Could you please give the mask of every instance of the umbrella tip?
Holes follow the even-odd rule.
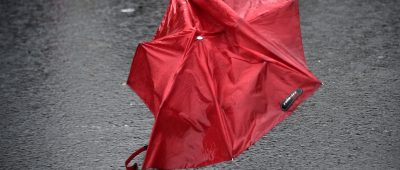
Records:
[[[204,38],[204,37],[199,35],[199,36],[196,37],[197,40],[203,40]]]

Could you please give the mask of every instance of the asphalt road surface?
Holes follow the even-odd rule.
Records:
[[[123,163],[133,150],[147,143],[153,122],[152,114],[132,91],[125,85],[133,53],[139,42],[149,40],[157,28],[168,1],[156,0],[63,0],[56,1],[34,0],[28,1],[0,0],[0,169],[123,169]],[[296,110],[293,115],[275,128],[236,159],[204,168],[209,169],[400,169],[400,9],[400,0],[300,0],[301,23],[305,52],[310,68],[325,84],[318,92]]]

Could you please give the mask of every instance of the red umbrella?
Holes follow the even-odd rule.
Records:
[[[299,19],[298,0],[170,0],[168,8],[155,36],[151,41],[139,44],[134,57],[127,84],[138,94],[154,115],[155,121],[148,147],[142,148],[138,151],[147,151],[143,165],[143,169],[150,168],[172,169],[179,168],[194,168],[228,160],[236,157],[291,114],[297,106],[312,94],[322,84],[309,70],[306,64],[302,44]],[[127,164],[138,152],[125,162]]]

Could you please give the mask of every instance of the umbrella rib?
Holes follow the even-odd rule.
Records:
[[[199,51],[207,52],[209,53],[205,53],[205,56],[206,68],[200,67],[204,69],[203,71],[207,74],[206,77],[208,80],[206,81],[211,91],[212,95],[218,115],[220,125],[223,130],[222,131],[225,141],[227,148],[226,148],[229,153],[230,157],[233,158],[233,152],[232,154],[233,149],[231,141],[231,136],[226,132],[228,132],[226,122],[226,120],[222,110],[218,99],[216,94],[217,94],[215,86],[215,82],[211,75],[213,75],[211,69],[209,68],[210,64],[208,64],[208,59],[210,55],[209,50],[207,50],[205,46],[201,43],[198,44],[204,49]]]
[[[170,95],[173,87],[174,86],[176,81],[175,82],[177,75],[178,77],[178,72],[181,70],[184,63],[187,57],[188,52],[191,48],[191,46],[194,40],[195,36],[195,31],[193,31],[191,37],[190,41],[189,39],[187,44],[188,45],[186,45],[184,53],[183,53],[181,58],[182,58],[179,65],[175,71],[175,73],[171,79],[169,80],[166,88],[165,93],[161,100],[157,115],[159,114],[161,110],[164,105],[165,102]]]

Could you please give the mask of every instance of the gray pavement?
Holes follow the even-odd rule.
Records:
[[[0,169],[123,169],[123,162],[133,150],[147,143],[153,122],[151,113],[133,92],[124,83],[127,77],[135,47],[139,42],[149,40],[155,31],[166,7],[168,1],[154,0],[63,0],[56,1],[34,0],[28,1],[0,0]],[[254,145],[234,160],[207,167],[204,169],[400,169],[400,1],[394,0],[300,0],[301,22],[305,52],[310,68],[325,84],[317,93],[299,107],[293,115],[275,128]],[[135,8],[134,13],[123,13],[120,9]]]

